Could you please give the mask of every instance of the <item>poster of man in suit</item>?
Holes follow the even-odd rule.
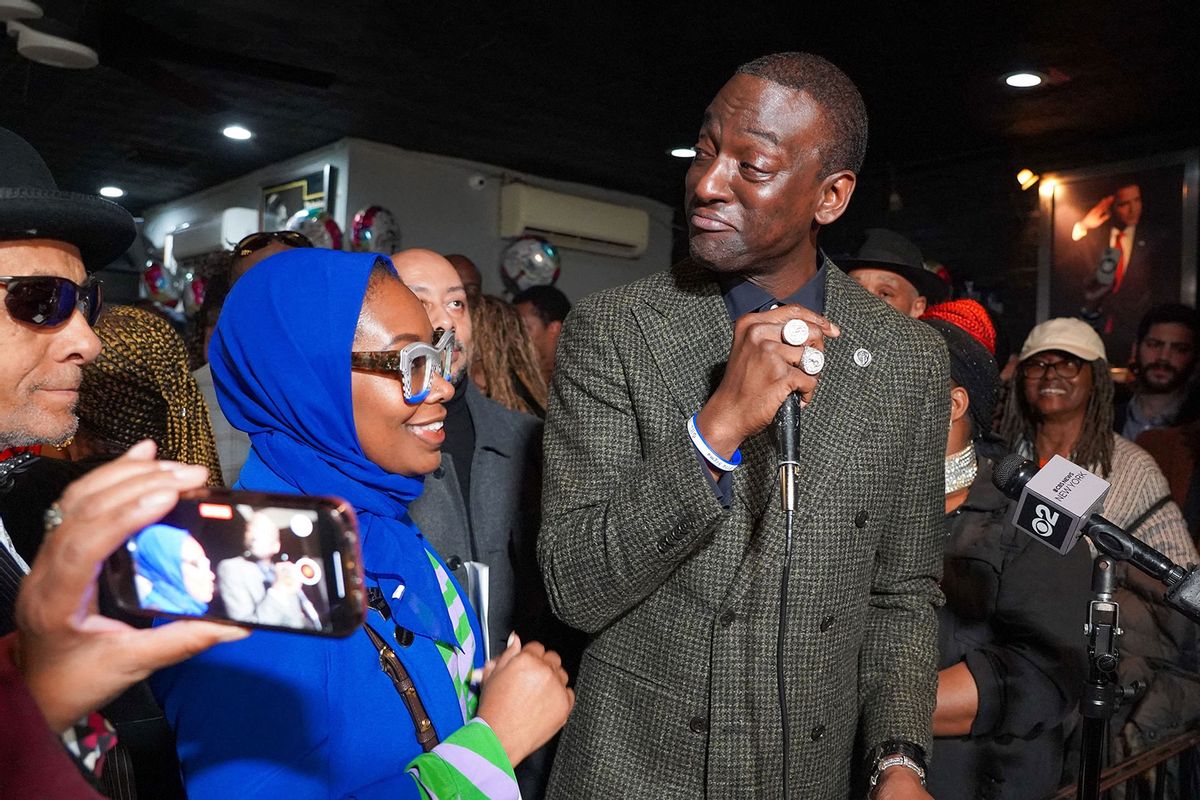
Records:
[[[1077,316],[1091,323],[1104,339],[1110,364],[1123,367],[1130,362],[1138,321],[1153,306],[1167,302],[1195,303],[1195,169],[1185,159],[1172,163],[1155,163],[1099,168],[1054,177],[1049,191],[1043,186],[1043,198],[1051,207],[1051,236],[1048,317]],[[1187,206],[1189,176],[1192,182],[1190,214]]]

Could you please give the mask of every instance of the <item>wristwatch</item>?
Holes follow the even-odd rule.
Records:
[[[902,766],[915,772],[921,781],[922,785],[926,785],[926,763],[923,749],[913,743],[901,740],[890,740],[876,747],[871,754],[871,769],[869,783],[872,788],[876,786],[883,771],[893,766]]]

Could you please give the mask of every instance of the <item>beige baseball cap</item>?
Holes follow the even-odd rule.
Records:
[[[1019,354],[1019,360],[1022,361],[1036,354],[1049,351],[1063,351],[1086,361],[1101,359],[1107,360],[1105,347],[1100,337],[1091,326],[1077,318],[1053,318],[1034,327],[1025,341]]]

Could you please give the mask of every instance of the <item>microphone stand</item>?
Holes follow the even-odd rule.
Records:
[[[1115,565],[1113,557],[1100,555],[1094,561],[1092,581],[1093,599],[1089,602],[1087,622],[1084,629],[1089,663],[1089,671],[1079,705],[1083,721],[1077,795],[1078,800],[1098,800],[1100,779],[1106,749],[1109,721],[1123,702],[1139,695],[1146,687],[1139,681],[1129,687],[1121,687],[1118,676],[1119,652],[1117,641],[1121,634],[1119,605],[1113,597],[1115,586]]]
[[[1144,682],[1136,681],[1129,686],[1121,686],[1118,678],[1119,654],[1117,639],[1121,634],[1118,603],[1113,599],[1116,561],[1126,561],[1167,587],[1164,599],[1169,605],[1196,622],[1200,622],[1200,572],[1195,565],[1184,568],[1100,515],[1091,515],[1082,530],[1102,554],[1094,562],[1092,585],[1094,597],[1090,602],[1085,632],[1089,662],[1089,673],[1080,702],[1083,723],[1077,795],[1078,800],[1098,800],[1109,721],[1122,703],[1133,700],[1146,690]]]

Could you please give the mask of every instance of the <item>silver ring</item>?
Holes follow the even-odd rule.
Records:
[[[807,375],[817,375],[822,371],[825,360],[823,352],[816,348],[810,346],[806,346],[801,359],[801,368]]]
[[[804,345],[808,340],[810,332],[808,324],[803,319],[791,319],[783,326],[782,333],[782,339],[786,344],[794,346]]]
[[[44,531],[48,534],[60,526],[63,522],[63,517],[62,510],[58,502],[54,502],[45,510],[43,515]]]

